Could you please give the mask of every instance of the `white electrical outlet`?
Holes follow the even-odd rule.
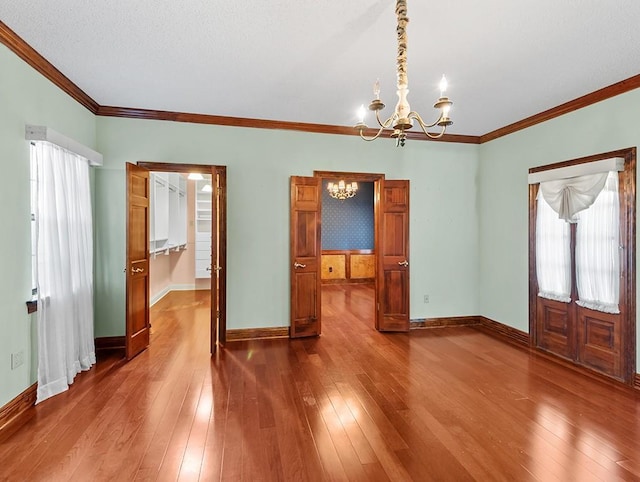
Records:
[[[24,351],[20,351],[11,355],[11,369],[13,370],[19,367],[24,364]]]
[[[427,304],[429,303],[429,296],[430,295],[426,294],[424,296],[424,303]]]

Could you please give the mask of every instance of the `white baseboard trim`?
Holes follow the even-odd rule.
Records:
[[[189,291],[197,289],[195,284],[173,284],[175,285],[170,285],[169,290],[170,291]]]
[[[196,289],[196,284],[176,284],[174,285],[168,285],[159,292],[155,294],[155,295],[151,297],[149,306],[151,307],[154,305],[170,292],[173,291],[187,291]]]

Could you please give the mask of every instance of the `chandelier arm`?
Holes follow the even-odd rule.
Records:
[[[434,127],[440,119],[434,123],[429,125],[424,124],[418,116],[416,119],[421,128],[421,129],[429,138],[433,139],[437,139],[443,136],[446,130],[446,126],[442,126],[441,128],[441,132],[438,134],[432,134],[427,131],[427,128],[432,127]]]
[[[378,123],[381,128],[385,129],[390,127],[392,123],[395,116],[393,115],[387,119],[383,122],[381,121],[378,110],[375,111],[376,115],[376,119]]]
[[[381,134],[385,128],[384,126],[381,126],[377,133],[374,136],[368,137],[363,134],[363,128],[359,128],[359,134],[362,139],[366,141],[372,141],[377,139]]]
[[[411,119],[415,119],[419,123],[423,130],[427,128],[433,127],[437,125],[441,120],[442,119],[442,115],[439,116],[437,120],[430,124],[425,123],[424,121],[418,113],[414,111],[412,111],[409,115],[410,120]]]

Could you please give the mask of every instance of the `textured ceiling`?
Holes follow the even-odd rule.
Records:
[[[268,1],[174,0],[5,0],[0,3],[0,19],[101,105],[348,126],[355,124],[357,106],[371,102],[373,81],[380,79],[382,100],[391,108],[395,103],[395,23],[394,0],[272,0]],[[434,2],[408,0],[408,69],[411,107],[427,120],[436,114],[431,107],[439,93],[437,86],[442,73],[448,74],[454,124],[448,132],[478,136],[640,73],[640,0],[457,0]]]

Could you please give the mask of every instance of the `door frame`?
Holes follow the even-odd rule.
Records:
[[[218,344],[223,346],[226,342],[227,329],[226,318],[226,291],[227,253],[227,234],[226,230],[227,222],[227,189],[226,166],[222,166],[202,164],[186,164],[138,161],[136,164],[151,171],[160,172],[193,173],[220,175],[219,212],[219,218],[218,223],[220,227],[218,242],[220,275],[219,280],[218,295],[220,312],[218,321],[213,313],[214,299],[210,300],[212,304],[211,316],[210,333],[218,332]],[[211,343],[211,353],[215,353],[215,344],[212,338]],[[215,259],[213,251],[214,243],[211,247],[211,260]],[[210,289],[213,295],[214,284]],[[212,275],[212,283],[214,279]]]
[[[624,158],[624,170],[619,175],[619,186],[620,198],[623,203],[620,212],[620,223],[621,227],[620,238],[626,248],[620,262],[621,275],[620,304],[621,318],[624,324],[623,362],[624,366],[623,373],[624,383],[633,386],[636,369],[636,278],[635,274],[636,252],[636,148],[632,147],[529,169],[529,174],[533,173],[617,157]],[[538,289],[536,267],[536,219],[537,205],[536,198],[540,184],[530,184],[529,189],[529,341],[530,346],[538,351],[538,332],[537,328],[538,318],[537,307]]]
[[[343,179],[347,178],[351,181],[362,182],[373,182],[374,190],[374,197],[373,202],[374,206],[374,256],[375,264],[374,287],[375,294],[374,305],[376,316],[373,328],[377,330],[378,310],[380,301],[379,298],[379,265],[380,255],[379,251],[381,223],[380,219],[381,211],[381,192],[382,184],[385,179],[385,174],[377,173],[348,172],[344,171],[324,171],[314,170],[313,177],[317,177],[321,179],[321,189],[324,189],[323,184],[325,180],[341,178]]]

